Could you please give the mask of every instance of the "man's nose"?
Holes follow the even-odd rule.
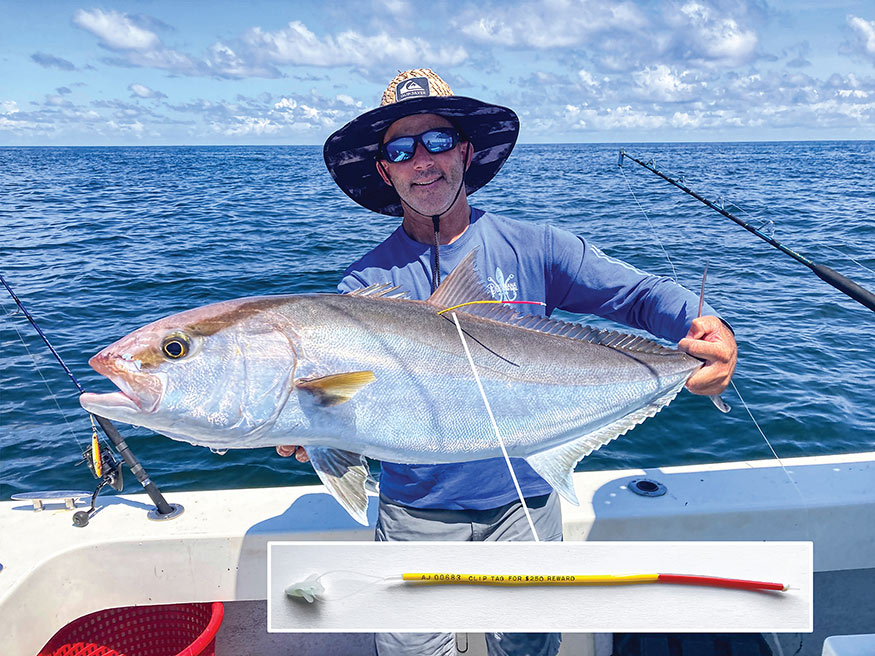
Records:
[[[412,160],[414,168],[419,169],[423,169],[430,168],[435,163],[432,154],[426,149],[422,143],[417,143]]]

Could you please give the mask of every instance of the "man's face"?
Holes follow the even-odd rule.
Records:
[[[387,184],[392,184],[402,200],[419,213],[426,215],[441,213],[448,209],[457,193],[465,170],[470,163],[471,156],[467,143],[463,142],[451,150],[435,154],[429,153],[421,143],[417,143],[414,155],[411,159],[397,163],[377,160],[377,170]],[[443,117],[432,114],[418,114],[399,119],[390,126],[383,139],[384,144],[397,137],[418,135],[430,129],[441,127],[453,127],[451,123]]]

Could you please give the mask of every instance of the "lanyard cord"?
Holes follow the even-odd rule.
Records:
[[[439,232],[440,214],[432,216],[434,232],[434,254],[432,270],[432,294],[440,284],[439,246]]]
[[[455,312],[452,312],[452,317],[454,321],[470,366],[479,390],[481,394],[485,407],[499,444],[509,472],[527,520],[535,542],[540,541],[535,527],[505,446],[479,376],[475,366],[462,330]]]

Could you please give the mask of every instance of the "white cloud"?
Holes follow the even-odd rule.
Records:
[[[698,134],[706,138],[716,132],[724,137],[734,131],[759,131],[778,136],[784,130],[812,129],[850,130],[849,134],[866,134],[875,128],[875,76],[833,75],[826,80],[795,71],[781,70],[740,75],[734,72],[696,77],[663,65],[646,69],[631,77],[617,77],[609,84],[602,84],[595,96],[586,88],[576,90],[564,88],[560,94],[546,95],[547,101],[533,108],[525,115],[525,123],[528,138],[549,138],[557,131],[585,133],[589,136],[610,132],[617,133],[651,134],[656,138],[673,138],[679,134]],[[671,106],[659,104],[671,101]]]
[[[683,5],[680,10],[681,19],[675,23],[683,40],[692,46],[691,57],[700,59],[705,63],[711,63],[730,66],[740,65],[752,59],[755,53],[759,38],[752,29],[744,29],[732,16],[726,16],[706,5],[694,0]]]
[[[197,60],[185,54],[164,46],[157,34],[152,31],[137,25],[136,21],[129,15],[113,11],[103,11],[99,9],[88,11],[79,9],[74,16],[74,23],[98,37],[103,45],[119,53],[119,57],[106,60],[111,64],[151,68],[169,71],[173,73],[192,76],[222,74],[222,70],[213,70],[209,63]],[[160,23],[152,19],[142,18],[153,23]],[[229,63],[225,61],[224,66],[229,68]]]
[[[156,50],[128,53],[128,63],[138,66],[166,70],[183,75],[201,75],[206,74],[203,64],[182,53],[174,50],[161,48]]]
[[[291,21],[286,28],[273,32],[254,27],[247,29],[239,39],[231,42],[217,41],[210,46],[203,57],[197,57],[166,47],[156,33],[142,26],[142,22],[159,23],[153,19],[141,18],[135,19],[124,13],[95,9],[90,11],[78,10],[73,18],[75,24],[97,36],[103,45],[119,53],[118,58],[107,60],[110,64],[154,68],[188,76],[213,76],[229,78],[263,77],[274,78],[283,76],[274,64],[307,65],[324,67],[355,66],[365,71],[381,65],[401,66],[412,65],[449,66],[461,63],[469,56],[461,45],[442,45],[434,47],[420,37],[398,36],[384,32],[368,36],[349,29],[334,35],[317,36],[300,21]]]
[[[671,117],[669,122],[673,127],[684,128],[696,128],[700,126],[702,122],[702,118],[700,114],[685,112],[675,112]]]
[[[538,4],[536,11],[530,4],[522,3],[518,4],[504,3],[470,9],[461,15],[456,22],[463,34],[481,43],[509,47],[558,48],[587,44],[595,33],[616,29],[633,29],[642,27],[648,22],[639,8],[629,2],[617,2],[613,0],[593,0],[586,2],[571,0],[547,0]]]
[[[871,21],[852,15],[847,16],[847,23],[851,29],[855,38],[853,42],[846,45],[846,49],[875,63],[875,20]]]
[[[410,6],[408,0],[381,0],[380,5],[391,14],[400,16],[410,12]]]
[[[812,104],[810,108],[818,118],[818,122],[826,123],[838,117],[844,117],[860,123],[868,122],[870,125],[875,117],[875,102],[861,103],[841,101],[832,99],[817,103]]]
[[[124,133],[129,133],[137,136],[141,136],[145,128],[143,124],[138,120],[125,123],[116,122],[115,120],[110,120],[105,125],[114,131]]]
[[[322,140],[332,131],[355,116],[358,110],[341,102],[334,97],[325,97],[312,92],[308,94],[273,97],[267,94],[251,98],[238,96],[235,103],[201,100],[181,105],[169,106],[172,110],[190,115],[199,123],[203,123],[210,133],[236,138],[294,139],[302,134]]]
[[[8,116],[0,114],[0,131],[6,131],[10,133],[21,133],[34,131],[34,129],[39,127],[39,124],[33,122],[20,120],[15,118],[8,118]]]
[[[265,135],[273,134],[282,130],[282,125],[278,124],[267,118],[262,117],[240,116],[234,116],[235,122],[231,125],[216,123],[215,121],[211,126],[213,130],[220,133],[228,136]]]
[[[297,102],[293,99],[288,98],[284,97],[278,102],[274,104],[274,108],[282,110],[294,110],[297,106]]]
[[[360,101],[356,101],[350,96],[346,94],[339,94],[335,97],[339,102],[347,106],[360,107],[363,105]]]
[[[565,117],[572,122],[572,128],[593,130],[638,129],[656,129],[666,125],[667,120],[664,116],[652,113],[644,109],[637,109],[629,105],[596,109],[583,106],[565,105]]]
[[[263,77],[272,78],[279,77],[280,73],[276,69],[251,60],[239,54],[229,46],[221,42],[217,42],[210,47],[206,64],[207,69],[214,74],[224,77],[238,78],[253,77]]]
[[[506,23],[500,19],[492,17],[482,17],[472,22],[467,22],[462,29],[463,33],[477,41],[500,46],[512,46],[525,45],[522,36],[517,34],[517,30],[513,24]]]
[[[566,51],[585,48],[587,52],[562,54],[588,56],[599,71],[632,71],[655,62],[696,67],[727,67],[748,63],[756,58],[759,39],[753,25],[763,13],[756,0],[681,0],[669,3],[625,2],[614,0],[549,0],[539,3],[536,10],[522,0],[510,0],[500,3],[487,1],[465,11],[454,21],[460,32],[477,43],[506,48]],[[587,66],[586,72],[595,77],[593,69]]]
[[[581,68],[578,72],[578,76],[581,81],[585,86],[590,87],[597,87],[599,83],[594,78],[589,72]]]
[[[132,92],[132,97],[137,97],[147,99],[155,99],[166,98],[167,96],[160,91],[154,90],[147,86],[137,83],[133,83],[128,86],[128,90]]]
[[[320,112],[316,108],[305,105],[301,105],[300,108],[304,119],[319,120],[320,116],[319,117]]]
[[[690,99],[693,94],[694,86],[681,81],[686,72],[679,76],[675,75],[669,67],[662,64],[653,67],[649,67],[634,74],[634,78],[646,98],[657,102],[661,101],[668,102]]]
[[[0,114],[12,114],[16,113],[20,111],[16,101],[0,101]]]
[[[88,10],[80,9],[74,14],[73,22],[80,27],[96,35],[107,47],[117,50],[134,50],[143,51],[153,49],[160,45],[160,38],[153,32],[138,26],[128,15],[111,10],[105,11],[100,9]]]
[[[258,27],[251,28],[244,33],[243,40],[256,56],[276,63],[328,67],[351,65],[367,68],[382,64],[401,66],[425,63],[435,66],[447,66],[456,65],[466,60],[468,55],[462,46],[446,46],[435,49],[422,39],[380,33],[372,36],[366,36],[350,30],[320,38],[299,21],[291,21],[286,28],[273,32],[267,32]]]

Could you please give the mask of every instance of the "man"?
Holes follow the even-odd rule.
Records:
[[[518,310],[549,315],[555,308],[607,317],[680,343],[678,347],[708,363],[691,377],[686,386],[696,394],[720,394],[728,384],[735,366],[736,346],[731,332],[713,313],[697,319],[698,297],[667,279],[650,276],[608,256],[582,239],[556,228],[503,218],[469,206],[468,196],[490,181],[506,160],[516,142],[520,122],[510,109],[454,95],[444,81],[428,68],[402,72],[388,86],[380,107],[361,115],[329,137],[324,148],[325,163],[339,187],[356,202],[376,212],[403,217],[401,224],[387,239],[347,269],[338,289],[342,293],[381,282],[399,285],[414,298],[424,300],[470,251],[477,249],[476,266],[497,299],[539,301],[545,306],[517,305]],[[531,531],[503,458],[484,461],[435,465],[382,464],[379,513],[375,536],[379,540],[531,540]],[[513,459],[514,469],[540,539],[561,540],[561,516],[556,492],[521,459]],[[455,654],[451,634],[379,634],[376,641],[380,654]],[[555,654],[560,643],[557,634],[487,634],[490,654]],[[297,447],[276,447],[280,455],[292,455]],[[302,449],[297,449],[298,460],[307,461]]]

